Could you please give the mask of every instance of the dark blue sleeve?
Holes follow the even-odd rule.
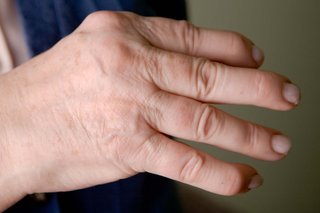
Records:
[[[186,5],[184,0],[103,0],[22,0],[17,0],[19,11],[20,11],[30,55],[36,55],[50,48],[62,38],[71,33],[83,21],[86,16],[95,11],[100,10],[125,11],[131,11],[141,15],[150,16],[159,16],[177,19],[186,19]]]

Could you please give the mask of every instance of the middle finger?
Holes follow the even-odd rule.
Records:
[[[265,127],[241,120],[206,104],[201,103],[195,100],[161,91],[158,91],[146,103],[147,108],[143,112],[148,123],[155,129],[166,134],[181,138],[210,144],[228,150],[236,152],[260,159],[267,160],[280,160],[289,150],[290,146],[290,142],[288,138],[280,134],[276,131]]]

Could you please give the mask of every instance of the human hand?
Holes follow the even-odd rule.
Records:
[[[114,181],[145,171],[157,174],[198,187],[218,194],[231,195],[247,191],[261,184],[260,178],[252,167],[246,165],[224,162],[184,144],[171,140],[167,135],[210,144],[225,149],[263,160],[278,160],[287,154],[291,142],[277,131],[244,121],[218,110],[206,103],[248,104],[278,110],[289,110],[299,102],[299,90],[284,77],[274,73],[261,71],[256,68],[263,62],[263,55],[245,37],[235,33],[196,28],[186,22],[181,22],[160,18],[147,18],[128,13],[98,12],[89,16],[76,31],[61,41],[50,50],[33,59],[1,78],[1,119],[5,125],[1,130],[1,135],[6,135],[0,146],[6,147],[0,151],[2,158],[1,170],[8,171],[10,177],[14,177],[16,186],[26,193],[63,191],[77,189]]]

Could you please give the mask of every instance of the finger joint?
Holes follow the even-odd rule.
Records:
[[[204,165],[205,161],[205,159],[203,155],[197,151],[192,151],[192,153],[189,153],[189,155],[187,159],[181,168],[180,172],[179,173],[179,181],[187,183],[194,183],[199,176],[202,169]]]
[[[265,73],[259,72],[257,72],[254,77],[254,88],[256,88],[255,94],[254,96],[254,100],[259,101],[265,101],[268,97],[272,91],[272,90],[269,84],[268,83],[268,77]]]
[[[187,21],[180,21],[180,29],[182,29],[183,42],[184,42],[183,46],[185,47],[186,52],[187,52],[191,55],[196,55],[198,50],[198,48],[197,48],[199,44],[198,45],[200,35],[200,31],[201,32],[199,28],[195,26],[191,23]]]
[[[194,71],[195,78],[196,92],[197,98],[202,99],[206,98],[216,92],[216,84],[219,70],[221,72],[221,68],[218,63],[213,63],[205,59],[201,59],[197,61],[196,60],[195,69],[195,73]]]
[[[258,140],[258,130],[257,126],[251,123],[248,123],[248,127],[247,136],[248,145],[247,146],[249,150],[254,150],[258,145],[257,146]]]
[[[195,123],[195,139],[199,141],[206,141],[211,138],[212,138],[220,131],[221,127],[224,122],[224,119],[216,109],[206,104],[204,104],[199,108],[199,112]]]

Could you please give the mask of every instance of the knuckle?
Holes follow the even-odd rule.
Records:
[[[247,127],[248,129],[246,139],[245,141],[247,145],[246,147],[247,147],[249,151],[251,150],[255,150],[258,145],[258,127],[255,125],[251,123],[247,123],[248,127]]]
[[[206,104],[202,104],[199,108],[197,114],[196,112],[196,117],[194,127],[194,134],[195,134],[194,138],[198,141],[207,141],[207,140],[212,138],[216,135],[217,135],[219,131],[223,128],[224,119],[218,111],[218,110]]]
[[[88,15],[83,22],[85,26],[92,27],[98,27],[117,26],[117,27],[121,26],[125,23],[126,17],[127,16],[122,13],[109,11],[97,11],[99,12],[94,12]]]
[[[141,113],[143,114],[144,118],[149,125],[156,130],[160,130],[162,125],[163,125],[164,117],[163,113],[160,109],[159,104],[164,97],[164,93],[160,92],[153,92],[149,97],[145,98],[142,105],[141,106],[142,108]]]
[[[137,65],[140,58],[135,54],[134,50],[129,44],[124,41],[120,39],[113,39],[111,40],[111,44],[109,39],[103,39],[100,44],[96,44],[102,46],[104,46],[102,47],[108,46],[108,50],[107,51],[109,58],[104,62],[106,66],[112,68],[111,71],[115,71],[120,74],[121,73],[129,73],[128,70],[128,66],[131,66],[131,68],[136,68]],[[100,47],[101,51],[105,51],[105,49]],[[98,49],[99,47],[95,48]]]
[[[153,162],[151,163],[157,165],[157,162],[163,160],[158,156],[163,156],[164,153],[168,144],[168,143],[156,134],[151,136],[144,142],[144,143],[142,147],[143,154],[140,156],[148,162]]]
[[[139,143],[132,147],[134,149],[128,150],[127,156],[122,156],[129,162],[130,162],[132,169],[138,172],[150,171],[154,171],[154,167],[160,168],[162,164],[163,159],[161,157],[165,151],[167,146],[167,143],[161,139],[158,135],[151,135],[145,140],[141,143]]]
[[[152,48],[151,51],[145,48],[144,55],[142,62],[143,67],[141,68],[147,76],[145,77],[150,81],[156,85],[162,85],[167,86],[171,84],[172,84],[172,82],[169,77],[170,76],[163,71],[166,69],[167,60],[167,56],[164,55],[162,51],[155,49],[157,48]]]
[[[131,58],[132,52],[131,48],[124,42],[120,40],[116,40],[111,46],[111,51],[114,56],[119,60],[116,61],[126,60]]]
[[[257,72],[254,77],[254,82],[253,80],[255,90],[253,98],[257,101],[262,101],[266,99],[270,94],[272,90],[271,91],[271,86],[268,82],[268,78],[266,74],[262,72]]]
[[[182,31],[183,43],[184,41],[183,46],[189,54],[193,55],[197,54],[197,44],[199,40],[200,34],[200,29],[189,22],[184,20],[178,22],[178,29],[180,29]]]
[[[218,75],[221,71],[222,70],[222,66],[221,65],[217,63],[213,63],[208,60],[204,59],[200,59],[196,61],[195,70],[195,78],[196,92],[197,98],[204,98],[215,92],[216,88],[216,84]]]
[[[200,175],[200,174],[205,162],[205,158],[202,154],[195,150],[190,153],[186,154],[188,155],[187,159],[182,166],[178,177],[179,181],[187,183],[191,183],[195,182]]]

